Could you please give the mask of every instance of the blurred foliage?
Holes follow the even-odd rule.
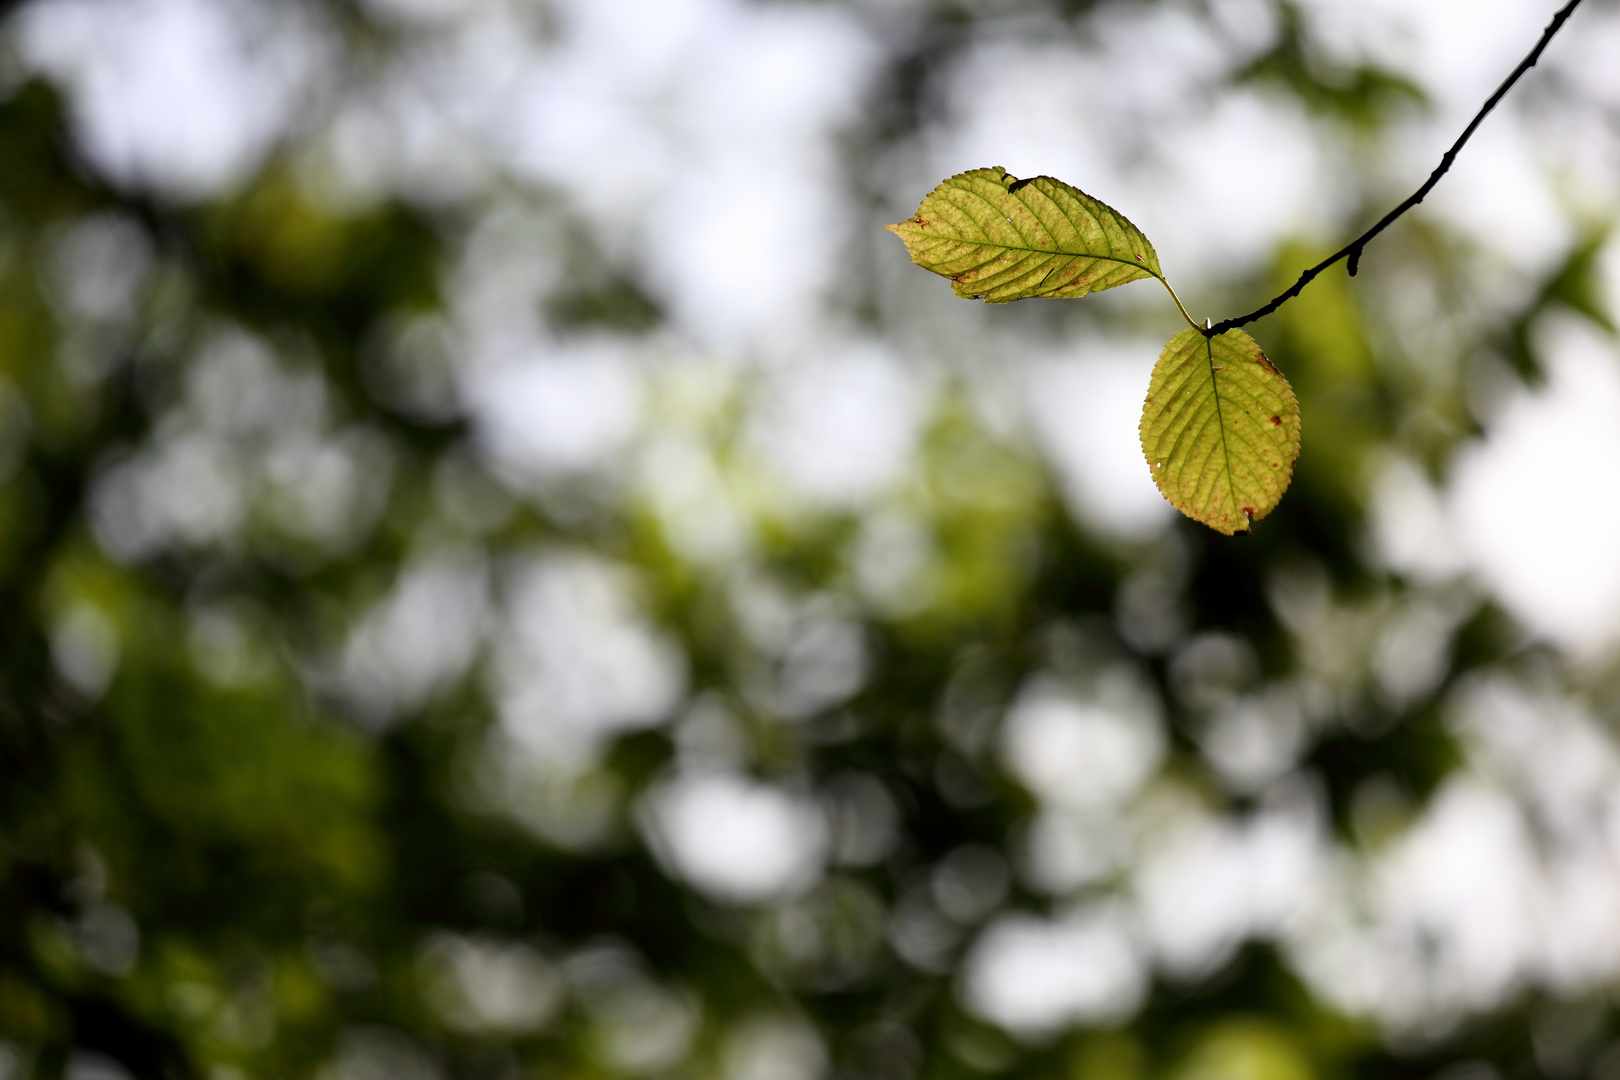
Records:
[[[1284,1],[1276,6],[1281,26],[1275,44],[1236,74],[1234,81],[1271,84],[1290,93],[1312,112],[1344,123],[1356,131],[1372,134],[1398,110],[1424,104],[1426,95],[1411,80],[1373,65],[1350,65],[1331,60],[1312,47],[1305,32],[1299,6]]]
[[[1245,813],[1257,796],[1226,788],[1200,753],[1199,643],[1243,687],[1309,678],[1333,703],[1300,762],[1346,844],[1370,845],[1416,812],[1459,758],[1439,703],[1471,671],[1524,655],[1504,616],[1477,599],[1464,603],[1444,674],[1404,700],[1378,694],[1368,664],[1384,622],[1421,588],[1373,566],[1365,549],[1368,471],[1391,446],[1431,463],[1472,426],[1459,384],[1415,395],[1364,288],[1397,256],[1441,277],[1459,256],[1403,224],[1355,282],[1330,273],[1255,331],[1297,390],[1309,437],[1288,499],[1254,536],[1232,540],[1185,521],[1145,548],[1106,542],[1075,522],[1021,436],[988,422],[969,378],[948,379],[896,503],[925,563],[901,593],[859,606],[851,555],[871,526],[852,513],[782,506],[735,432],[737,402],[698,386],[654,385],[657,412],[715,432],[716,456],[764,508],[753,566],[715,568],[688,557],[651,498],[606,508],[592,489],[537,500],[484,464],[461,416],[434,399],[433,320],[470,223],[455,212],[392,200],[350,212],[313,200],[290,161],[274,161],[237,194],[187,209],[108,186],[76,155],[59,92],[38,78],[12,87],[0,108],[0,878],[0,1077],[52,1077],[101,1053],[138,1078],[397,1077],[816,1076],[749,1065],[751,1047],[797,1047],[841,1077],[1128,1080],[1370,1080],[1584,1075],[1602,1037],[1572,1035],[1566,1072],[1549,1072],[1533,1033],[1582,1005],[1525,998],[1426,1043],[1400,1047],[1313,997],[1271,943],[1252,942],[1190,980],[1157,976],[1132,1017],[1021,1041],[963,1007],[956,967],[972,927],[1003,906],[1052,911],[1057,904],[996,860],[1031,816],[1032,798],[996,764],[994,724],[1033,673],[1096,681],[1114,664],[1136,671],[1169,711],[1170,773],[1210,805]],[[484,651],[425,692],[368,704],[334,675],[358,624],[433,544],[476,552],[502,592],[517,588],[524,559],[549,544],[633,568],[635,600],[687,659],[681,722],[616,733],[593,768],[570,778],[518,777],[517,812],[479,795],[502,765]],[[638,831],[638,806],[701,732],[701,707],[724,711],[745,734],[747,769],[819,792],[881,790],[899,840],[777,903],[728,904],[678,882]],[[241,527],[182,520],[176,545],[122,548],[97,493],[152,447],[172,447],[182,493],[206,508],[215,459],[184,458],[178,443],[197,395],[229,393]],[[1369,137],[1419,92],[1385,71],[1330,69],[1310,58],[1293,5],[1281,4],[1283,37],[1233,78],[1263,82]],[[654,332],[665,316],[643,282],[563,229],[557,257],[585,268],[545,296],[536,313],[569,334]],[[769,593],[818,627],[855,627],[865,672],[841,693],[823,672],[795,690],[730,590],[749,574]],[[932,873],[963,851],[1002,874],[1002,894],[957,926],[937,914],[938,961],[896,947],[892,926]],[[910,137],[975,5],[944,5],[889,76],[869,139]],[[1520,311],[1497,311],[1483,337],[1528,372],[1530,322],[1556,304],[1610,327],[1590,284],[1602,232],[1589,233]],[[52,277],[71,229],[99,228],[149,266],[133,297],[65,302]],[[269,440],[296,425],[353,468],[336,522],[300,503],[297,486],[331,464],[318,453],[277,466]],[[201,355],[233,348],[232,327],[270,343],[275,374],[209,391]],[[1309,244],[1287,244],[1262,277],[1230,287],[1260,300],[1319,256]],[[1278,592],[1316,597],[1320,619],[1303,631]],[[1091,5],[1062,2],[1057,14],[1083,21]]]

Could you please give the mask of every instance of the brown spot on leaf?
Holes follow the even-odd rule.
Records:
[[[1278,370],[1263,353],[1257,353],[1257,363],[1267,371],[1274,375],[1279,374]]]
[[[1280,416],[1274,415],[1270,418],[1270,422],[1275,426],[1281,426],[1281,421]]]

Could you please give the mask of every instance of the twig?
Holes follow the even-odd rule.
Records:
[[[1340,260],[1348,258],[1347,270],[1352,277],[1357,273],[1360,257],[1366,245],[1400,216],[1420,203],[1451,167],[1457,154],[1486,117],[1526,71],[1535,65],[1543,51],[1582,0],[1571,0],[1554,15],[1535,46],[1484,104],[1454,144],[1447,150],[1438,166],[1420,188],[1365,232],[1325,260],[1305,271],[1291,287],[1262,307],[1243,316],[1224,320],[1204,330],[1205,336],[1212,336],[1250,323],[1272,313],[1286,301],[1296,296],[1320,273]]]

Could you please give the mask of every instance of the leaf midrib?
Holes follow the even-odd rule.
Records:
[[[1205,336],[1202,340],[1206,351],[1206,363],[1208,368],[1218,427],[1228,488],[1229,508],[1233,513],[1239,513],[1235,491],[1235,480],[1230,461],[1229,442],[1225,427],[1221,404],[1221,399],[1213,357],[1213,338]]]
[[[1159,280],[1163,280],[1162,274],[1156,272],[1142,262],[1127,260],[1109,255],[1100,255],[1087,252],[1067,252],[1059,250],[1000,244],[994,242],[969,240],[957,237],[948,237],[935,234],[925,234],[935,238],[978,247],[989,248],[1005,251],[1019,251],[1047,255],[1060,255],[1072,258],[1089,258],[1101,261],[1105,261],[1136,268]]]
[[[942,239],[951,239],[956,242],[1006,251],[1020,251],[1050,255],[1064,255],[1072,257],[1085,257],[1135,267],[1159,280],[1164,281],[1162,274],[1151,269],[1139,259],[1127,260],[1110,255],[1102,255],[1085,252],[1068,252],[1051,249],[1045,249],[983,241],[975,241],[957,237],[938,237]],[[1016,232],[1019,227],[989,198],[982,193],[966,187],[952,189],[979,200],[993,212],[1001,215]],[[1079,232],[1079,228],[1063,207],[1047,195],[1048,200],[1052,202],[1069,226]],[[1035,210],[1020,198],[1018,204],[1033,215]],[[1016,198],[1016,194],[1009,188],[1004,188],[1009,197]],[[1046,232],[1052,231],[1041,223]],[[942,200],[950,204],[950,199]]]

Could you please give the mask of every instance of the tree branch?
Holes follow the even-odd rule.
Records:
[[[1296,296],[1323,271],[1342,259],[1348,258],[1347,270],[1352,277],[1357,273],[1360,257],[1366,245],[1400,216],[1420,203],[1450,168],[1459,152],[1482,122],[1527,70],[1536,64],[1541,54],[1582,0],[1571,0],[1554,15],[1535,46],[1484,104],[1457,140],[1444,154],[1438,166],[1419,189],[1365,232],[1325,260],[1305,271],[1291,287],[1260,308],[1243,316],[1224,320],[1202,331],[1207,337],[1246,325],[1272,313],[1286,301]]]

